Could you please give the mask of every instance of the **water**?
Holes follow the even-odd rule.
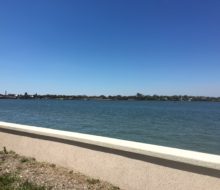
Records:
[[[104,136],[135,141],[179,148],[217,154],[220,154],[220,103],[206,102],[168,102],[146,101],[81,101],[37,100],[0,100],[0,121],[12,122],[21,124],[25,124],[56,129]]]

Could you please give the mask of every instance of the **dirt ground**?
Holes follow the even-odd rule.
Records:
[[[34,158],[28,158],[17,154],[11,151],[7,151],[5,147],[4,150],[0,151],[0,189],[6,190],[7,189],[15,189],[15,190],[19,189],[32,190],[30,189],[39,190],[48,190],[46,189],[55,190],[118,190],[119,188],[112,185],[106,182],[95,179],[90,178],[82,174],[75,171],[60,167],[53,164],[41,162],[37,162]],[[26,186],[31,186],[27,189]]]

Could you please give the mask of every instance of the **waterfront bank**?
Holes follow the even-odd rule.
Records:
[[[119,188],[108,183],[97,179],[91,178],[71,169],[60,167],[54,164],[43,162],[38,162],[33,158],[21,156],[14,152],[8,150],[5,146],[2,151],[0,148],[0,189],[3,190],[119,190]]]
[[[23,155],[34,157],[40,161],[47,161],[62,166],[74,169],[92,177],[108,181],[124,189],[151,190],[170,189],[211,189],[215,190],[219,189],[220,183],[220,156],[216,155],[202,153],[146,144],[103,137],[63,131],[30,126],[0,122],[0,147],[5,146]]]

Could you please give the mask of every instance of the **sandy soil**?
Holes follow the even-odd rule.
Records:
[[[57,165],[42,162],[38,162],[33,158],[29,158],[21,156],[11,151],[9,153],[6,149],[0,152],[0,176],[7,174],[11,175],[16,176],[18,182],[15,186],[22,182],[28,181],[30,183],[43,187],[43,189],[62,190],[115,190],[120,189],[106,182],[95,179],[90,178],[82,174],[75,171],[60,167],[56,166]]]

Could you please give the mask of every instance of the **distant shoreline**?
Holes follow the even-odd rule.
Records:
[[[135,100],[142,101],[190,101],[188,102],[195,101],[217,102],[220,102],[220,97],[216,97],[198,96],[178,95],[169,96],[163,95],[145,95],[138,93],[136,95],[132,96],[124,96],[120,95],[114,96],[109,95],[109,96],[102,95],[98,96],[76,95],[55,95],[51,94],[41,95],[36,94],[30,95],[26,93],[22,94],[24,95],[18,94],[19,95],[13,94],[0,94],[0,99],[45,99],[64,100],[83,100],[87,101],[92,100],[97,100],[114,101],[118,101],[122,100],[129,101]]]

